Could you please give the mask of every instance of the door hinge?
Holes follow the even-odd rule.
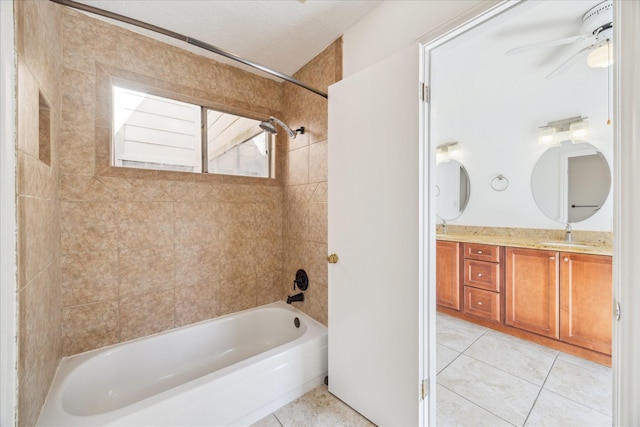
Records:
[[[429,103],[430,101],[430,91],[429,86],[422,82],[420,84],[420,99],[422,102]]]
[[[429,379],[425,379],[421,381],[420,388],[420,400],[425,400],[429,393]]]
[[[616,301],[615,310],[615,316],[617,321],[621,320],[620,319],[621,314],[620,312],[621,308],[619,303],[617,302]]]

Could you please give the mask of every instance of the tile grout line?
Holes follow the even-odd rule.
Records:
[[[540,395],[544,388],[544,386],[550,375],[552,370],[556,363],[560,354],[559,352],[555,357],[553,362],[543,382],[540,386],[538,393],[531,406],[523,424],[523,426],[525,426],[540,396]]]
[[[275,412],[271,414],[273,415],[273,416],[281,427],[285,427],[284,426],[277,416]]]
[[[480,409],[489,413],[502,420],[511,425],[515,425],[514,424],[484,407],[474,402],[463,396],[451,389],[441,384],[438,384],[442,387],[448,390],[452,393],[476,407],[480,408]]]
[[[599,413],[612,419],[612,414],[608,414],[596,408],[590,406],[582,402],[575,400],[575,399],[555,391],[546,388],[547,391],[571,401],[588,409]],[[572,362],[572,361],[560,358],[561,352],[559,352],[557,358],[552,366],[553,367],[558,360],[572,365],[582,369],[585,369],[600,376],[600,373],[592,369],[580,364]],[[543,388],[546,382],[546,378],[543,384]],[[549,373],[550,375],[551,369]]]
[[[520,376],[511,372],[505,370],[500,367],[491,364],[475,357],[465,354],[465,356],[470,358],[477,362],[482,363],[488,366],[496,369],[500,371],[513,377],[526,382],[534,386],[538,387],[542,387],[546,381],[547,376],[548,378],[549,373],[548,373],[541,385],[535,383],[528,379],[520,377]],[[550,372],[553,366],[553,362],[549,371]],[[555,357],[554,362],[555,364]]]

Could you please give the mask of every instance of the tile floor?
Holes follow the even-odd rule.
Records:
[[[439,313],[437,317],[437,426],[611,426],[611,368],[594,363]],[[255,424],[254,427],[327,426],[372,426],[370,422],[328,392],[326,386],[322,385]]]

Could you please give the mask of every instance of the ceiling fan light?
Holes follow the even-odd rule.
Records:
[[[589,67],[594,68],[604,68],[609,66],[613,64],[613,59],[610,55],[609,51],[610,47],[610,42],[607,42],[594,50],[588,55],[587,60]]]

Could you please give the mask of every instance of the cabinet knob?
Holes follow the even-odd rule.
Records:
[[[477,304],[478,305],[482,305],[483,304],[482,301],[478,301]]]
[[[549,257],[549,260],[555,260],[555,257]]]
[[[482,273],[478,273],[478,277],[482,277]]]
[[[566,263],[567,261],[568,263],[569,259],[568,257],[564,257],[563,259]]]
[[[478,250],[477,252],[478,254],[482,254],[484,252],[482,250]]]

